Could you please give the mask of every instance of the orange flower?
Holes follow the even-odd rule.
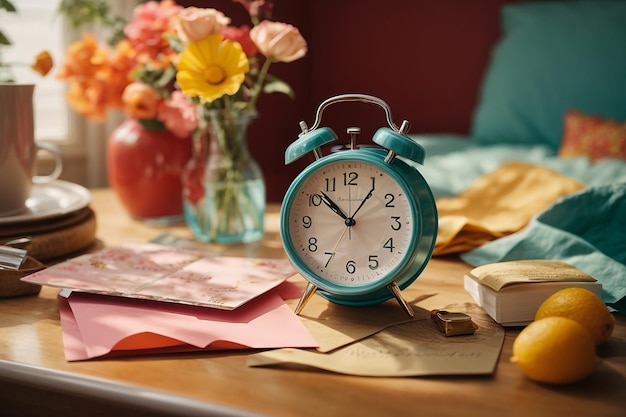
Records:
[[[114,52],[100,46],[93,34],[85,33],[80,41],[75,42],[68,47],[65,54],[66,61],[55,76],[59,79],[67,80],[70,84],[66,97],[69,104],[73,109],[91,119],[102,120],[106,119],[106,108],[110,107],[121,110],[124,106],[121,97],[124,90],[131,81],[128,75],[135,64],[135,53],[128,42],[120,42]]]
[[[74,77],[92,77],[100,65],[107,61],[107,55],[106,51],[99,47],[97,40],[91,33],[85,33],[81,40],[73,43],[68,47],[65,53],[65,62],[60,69],[56,77],[60,79],[70,80]]]
[[[90,80],[83,82],[74,81],[70,83],[66,96],[66,100],[73,109],[91,119],[103,122],[106,118],[106,108],[107,110],[105,95],[106,85]]]
[[[105,70],[100,75],[101,79],[108,85],[107,92],[107,104],[111,107],[117,109],[122,109],[126,106],[122,99],[122,95],[125,89],[132,81],[130,73],[136,65],[136,53],[128,41],[121,41],[116,46],[115,53],[109,60]]]
[[[107,51],[99,47],[95,37],[90,33],[85,33],[80,41],[72,43],[65,52],[65,61],[56,76],[59,79],[67,80],[70,84],[66,96],[69,105],[78,112],[90,118],[104,121],[106,113],[106,85],[97,76],[108,60]]]
[[[43,76],[47,75],[54,65],[52,57],[48,51],[42,51],[36,56],[35,61],[32,65],[31,68]]]
[[[178,55],[175,51],[171,49],[164,51],[154,58],[144,54],[137,55],[136,61],[138,66],[143,66],[147,68],[152,71],[163,70],[172,65],[174,65],[177,59]]]
[[[125,110],[131,117],[135,117],[141,119],[152,119],[156,117],[157,113],[157,105],[159,100],[159,96],[156,90],[145,84],[138,82],[133,82],[127,86],[122,95],[122,100],[125,105]]]

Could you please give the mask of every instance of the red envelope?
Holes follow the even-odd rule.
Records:
[[[233,310],[223,310],[197,306],[78,292],[62,291],[58,297],[66,361],[76,361],[108,356],[153,354],[157,353],[249,348],[318,347],[317,343],[289,306],[285,304],[284,299],[298,298],[303,290],[287,281],[274,289]]]

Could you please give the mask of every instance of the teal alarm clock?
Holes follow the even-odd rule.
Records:
[[[280,222],[280,236],[287,255],[296,270],[308,281],[308,285],[296,308],[296,314],[300,313],[313,295],[318,294],[332,302],[350,306],[363,306],[377,304],[395,297],[410,317],[414,315],[412,308],[403,298],[401,291],[415,281],[431,258],[437,234],[438,220],[435,200],[428,184],[412,162],[423,165],[425,154],[422,146],[407,136],[409,124],[405,119],[399,128],[393,122],[389,106],[379,98],[363,94],[343,94],[325,100],[318,108],[313,126],[309,129],[305,122],[300,122],[302,133],[286,150],[284,163],[288,164],[311,152],[316,159],[299,174],[288,188],[281,207]],[[322,147],[338,139],[330,128],[320,126],[323,110],[331,104],[356,101],[378,105],[385,111],[388,126],[378,129],[372,139],[374,146],[361,146],[356,143],[360,128],[349,128],[350,142],[344,149],[323,156]]]

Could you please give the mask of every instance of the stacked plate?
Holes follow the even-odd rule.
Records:
[[[89,205],[92,196],[87,189],[77,184],[59,180],[47,184],[37,184],[33,185],[30,198],[26,201],[26,210],[22,213],[11,216],[0,217],[0,244],[19,237],[27,236],[31,238],[31,244],[27,247],[29,256],[43,262],[61,259],[69,255],[85,249],[95,242],[96,222],[95,216]]]

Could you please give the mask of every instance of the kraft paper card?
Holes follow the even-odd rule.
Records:
[[[307,366],[338,373],[362,376],[397,377],[436,375],[470,375],[491,374],[495,369],[504,339],[504,330],[473,303],[455,306],[448,306],[447,310],[468,313],[479,327],[473,335],[446,337],[436,329],[430,318],[424,318],[423,310],[414,320],[387,327],[371,336],[327,353],[314,350],[296,349],[279,349],[250,355],[247,362],[248,366]]]
[[[157,300],[230,310],[234,309],[277,286],[296,273],[288,260],[216,256],[209,255],[205,252],[149,243],[129,243],[74,258],[22,278],[25,282],[87,292],[133,298]]]
[[[291,283],[285,282],[274,289],[231,311],[188,305],[77,292],[62,291],[58,297],[66,360],[76,361],[108,356],[132,355],[209,350],[253,348],[316,347],[317,343],[283,299],[299,298],[303,290]]]
[[[410,321],[408,315],[399,306],[395,299],[390,300],[384,303],[372,306],[358,308],[331,303],[326,301],[317,296],[309,302],[299,316],[303,323],[318,342],[318,351],[327,352],[370,336],[390,326]],[[425,317],[430,313],[414,307],[416,316]],[[428,298],[433,295],[424,295],[410,302],[413,305],[419,301]]]

